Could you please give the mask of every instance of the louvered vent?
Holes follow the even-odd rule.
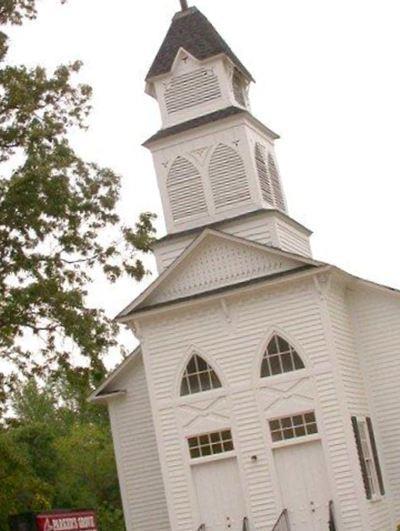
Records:
[[[233,90],[236,101],[243,107],[247,107],[247,102],[246,102],[244,85],[242,77],[240,73],[235,68],[232,80]]]
[[[268,168],[274,197],[275,201],[275,206],[282,211],[286,211],[286,207],[283,195],[281,186],[278,171],[273,157],[270,153],[268,156]]]
[[[207,212],[207,206],[204,192],[200,173],[192,163],[183,157],[178,157],[172,165],[168,176],[167,185],[172,216],[175,222],[191,217],[200,215]]]
[[[258,175],[260,182],[262,193],[263,199],[272,205],[274,204],[271,185],[270,179],[267,167],[266,158],[265,147],[260,144],[261,143],[256,143],[255,148],[255,156]]]
[[[250,192],[244,164],[241,158],[233,148],[223,144],[219,144],[212,156],[209,171],[211,187],[215,206],[217,210],[246,201],[250,199]]]
[[[216,99],[221,96],[221,92],[217,75],[212,70],[203,68],[198,70],[185,74],[173,78],[165,92],[165,99],[167,110],[170,114],[190,108]]]

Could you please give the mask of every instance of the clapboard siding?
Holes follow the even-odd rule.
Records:
[[[277,233],[279,242],[278,246],[284,250],[296,253],[302,255],[307,256],[311,256],[310,242],[309,237],[303,234],[298,230],[289,224],[278,221],[277,224]]]
[[[140,356],[125,371],[114,385],[116,389],[127,389],[127,394],[123,397],[110,402],[109,409],[114,443],[116,450],[117,464],[125,515],[126,527],[128,531],[170,531],[167,506],[151,409],[143,362]]]
[[[379,457],[383,466],[384,479],[387,491],[386,498],[390,499],[392,503],[395,523],[400,523],[400,454],[399,450],[400,432],[400,363],[400,297],[396,294],[385,294],[380,291],[368,289],[364,291],[358,290],[352,293],[351,300],[357,340],[360,356],[367,383],[368,392],[371,405],[375,434],[378,444]]]
[[[335,284],[329,292],[328,301],[329,313],[338,363],[345,392],[346,404],[349,411],[349,416],[369,416],[369,411],[364,378],[361,369],[360,361],[356,349],[354,333],[351,321],[351,317],[350,308],[346,299],[344,289],[339,284]]]
[[[179,375],[191,348],[195,348],[212,362],[223,381],[228,382],[228,390],[232,405],[232,422],[242,479],[248,493],[249,513],[253,527],[261,531],[271,528],[281,510],[270,467],[272,453],[266,441],[267,425],[260,396],[253,386],[255,374],[259,375],[263,342],[273,329],[283,330],[299,350],[314,378],[318,414],[325,433],[324,444],[326,449],[327,465],[334,482],[334,495],[344,530],[362,530],[362,526],[354,479],[344,427],[343,410],[337,396],[337,384],[333,372],[326,368],[330,363],[329,346],[322,320],[319,299],[312,283],[301,283],[297,287],[263,290],[259,288],[251,294],[227,297],[225,309],[217,302],[196,304],[189,311],[176,309],[160,316],[141,319],[141,331],[143,335],[146,366],[152,382],[153,404],[161,418],[157,430],[160,445],[164,450],[166,487],[173,498],[173,531],[194,531],[191,515],[197,514],[191,482],[189,459],[181,445],[183,438],[178,404]],[[250,461],[253,454],[261,456],[256,466]],[[188,397],[187,407],[193,398]]]

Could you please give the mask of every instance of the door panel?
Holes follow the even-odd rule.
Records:
[[[243,519],[246,515],[242,489],[236,459],[225,459],[221,460],[193,466],[192,470],[197,496],[201,521],[200,520],[199,525],[203,523],[206,525],[206,531],[241,531],[242,527]]]
[[[292,531],[324,531],[328,530],[329,514],[329,502],[331,498],[329,489],[327,472],[322,447],[320,442],[300,444],[274,450],[275,459],[283,502],[288,511],[290,524]]]

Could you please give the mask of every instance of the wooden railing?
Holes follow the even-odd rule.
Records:
[[[332,499],[329,503],[329,531],[335,531],[337,530],[335,522],[334,513],[334,507]]]
[[[272,529],[272,531],[290,531],[290,528],[288,514],[287,509],[284,509],[280,515],[277,521]]]

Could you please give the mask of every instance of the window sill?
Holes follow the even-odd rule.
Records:
[[[274,384],[289,381],[295,381],[309,376],[310,374],[309,370],[306,368],[300,369],[294,371],[290,371],[286,373],[277,374],[265,377],[261,377],[260,382],[260,388],[265,387],[269,387],[272,383]]]
[[[203,402],[209,400],[213,400],[217,398],[223,397],[227,395],[227,390],[223,387],[220,388],[199,392],[178,397],[175,402],[178,405],[183,405],[194,404],[197,402]]]
[[[221,460],[227,459],[231,459],[236,457],[236,451],[234,450],[235,451],[226,452],[219,454],[215,454],[210,456],[193,459],[192,458],[189,465],[194,466]]]
[[[272,443],[272,449],[287,447],[295,445],[308,443],[321,440],[321,435],[319,434],[313,434],[315,435],[310,435],[286,440]]]

